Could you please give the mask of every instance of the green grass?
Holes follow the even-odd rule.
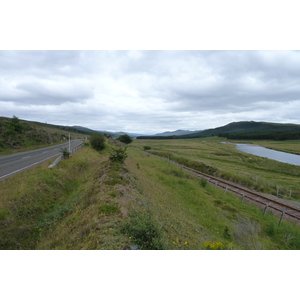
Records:
[[[88,147],[83,147],[67,160],[63,160],[53,169],[47,169],[48,164],[43,164],[9,178],[0,182],[1,193],[0,210],[0,249],[7,249],[117,249],[129,249],[136,245],[140,249],[296,249],[300,249],[300,227],[284,220],[278,228],[279,218],[268,212],[264,217],[261,209],[246,203],[231,194],[215,188],[203,180],[200,180],[181,168],[161,158],[152,156],[133,147],[128,147],[128,157],[123,164],[109,161],[109,153],[113,146],[108,144],[103,151],[97,152]],[[203,153],[195,161],[201,166],[208,166],[220,172],[220,168],[227,167],[224,171],[232,172],[230,168],[238,158],[229,155],[238,155],[231,147],[225,149],[210,139],[203,143]],[[193,162],[193,155],[197,154],[197,144],[183,144],[177,139],[169,145],[147,142],[154,151],[168,152],[180,157],[180,153],[184,153],[183,157]],[[143,143],[137,146],[143,148]],[[212,154],[212,160],[207,159]]]
[[[86,135],[78,133],[62,130],[46,124],[39,124],[32,122],[19,120],[19,127],[22,128],[16,131],[12,128],[11,124],[13,119],[5,118],[0,116],[0,156],[7,155],[20,152],[25,151],[33,150],[45,147],[50,146],[61,144],[67,141],[69,134],[71,134],[71,139],[83,139]]]
[[[128,236],[137,247],[142,250],[163,250],[164,247],[161,235],[161,229],[158,225],[153,219],[150,212],[146,211],[147,212],[139,212],[141,213],[136,212],[132,214],[122,225],[121,232]]]
[[[234,244],[236,249],[297,249],[300,238],[300,226],[284,221],[278,229],[279,218],[268,213],[264,217],[261,208],[243,202],[239,198],[227,192],[224,196],[224,191],[217,189],[210,185],[203,187],[201,181],[178,167],[168,162],[131,148],[129,152],[129,158],[126,162],[128,169],[137,179],[140,190],[147,199],[148,207],[162,231],[163,240],[166,249],[205,249],[205,242],[217,242],[224,243],[229,242]],[[276,227],[272,236],[272,226]],[[135,167],[138,162],[140,168]]]
[[[287,164],[245,153],[234,149],[234,144],[223,144],[219,142],[225,139],[215,138],[207,138],[205,139],[179,140],[147,140],[146,142],[151,148],[150,152],[162,155],[169,155],[173,160],[199,170],[203,172],[224,178],[258,191],[275,195],[277,194],[277,187],[280,186],[279,192],[283,198],[300,201],[300,185],[299,187],[300,166],[296,166]],[[144,146],[145,141],[141,140],[135,140],[133,145],[142,150]],[[286,141],[280,143],[288,148],[291,145],[298,145],[294,141],[290,142]],[[272,147],[274,143],[270,142],[268,147]],[[262,145],[268,146],[266,140]],[[291,198],[289,192],[292,191]]]

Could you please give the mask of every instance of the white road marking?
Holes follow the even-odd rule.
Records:
[[[0,177],[0,180],[10,176],[13,174],[17,173],[21,171],[29,168],[42,162],[50,159],[51,158],[52,158],[58,155],[59,154],[56,154],[52,156],[42,160],[38,162],[32,164],[23,168],[17,170],[5,175]]]

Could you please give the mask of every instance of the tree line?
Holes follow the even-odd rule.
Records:
[[[300,138],[300,130],[298,131],[284,131],[286,132],[278,131],[265,131],[245,132],[237,132],[221,133],[217,135],[220,137],[225,137],[228,139],[242,139],[269,140],[276,140],[280,141],[287,140],[299,140]]]

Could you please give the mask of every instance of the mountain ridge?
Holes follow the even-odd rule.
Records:
[[[179,135],[183,135],[195,133],[202,131],[203,130],[197,130],[193,131],[187,130],[177,129],[179,130],[171,131],[167,131],[162,133],[158,133],[154,135],[157,136],[162,136]]]
[[[195,133],[185,135],[175,136],[177,135],[167,136],[140,136],[136,139],[180,139],[201,138],[213,136],[227,137],[233,139],[277,139],[281,140],[288,139],[300,139],[300,125],[297,124],[283,123],[257,122],[255,121],[242,121],[238,122],[233,122],[223,126],[205,130]]]

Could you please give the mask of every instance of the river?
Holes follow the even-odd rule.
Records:
[[[239,150],[240,151],[259,156],[264,157],[275,160],[281,162],[290,164],[295,165],[299,165],[300,167],[300,155],[292,154],[284,152],[274,150],[259,146],[252,145],[248,144],[236,144],[235,149]]]

